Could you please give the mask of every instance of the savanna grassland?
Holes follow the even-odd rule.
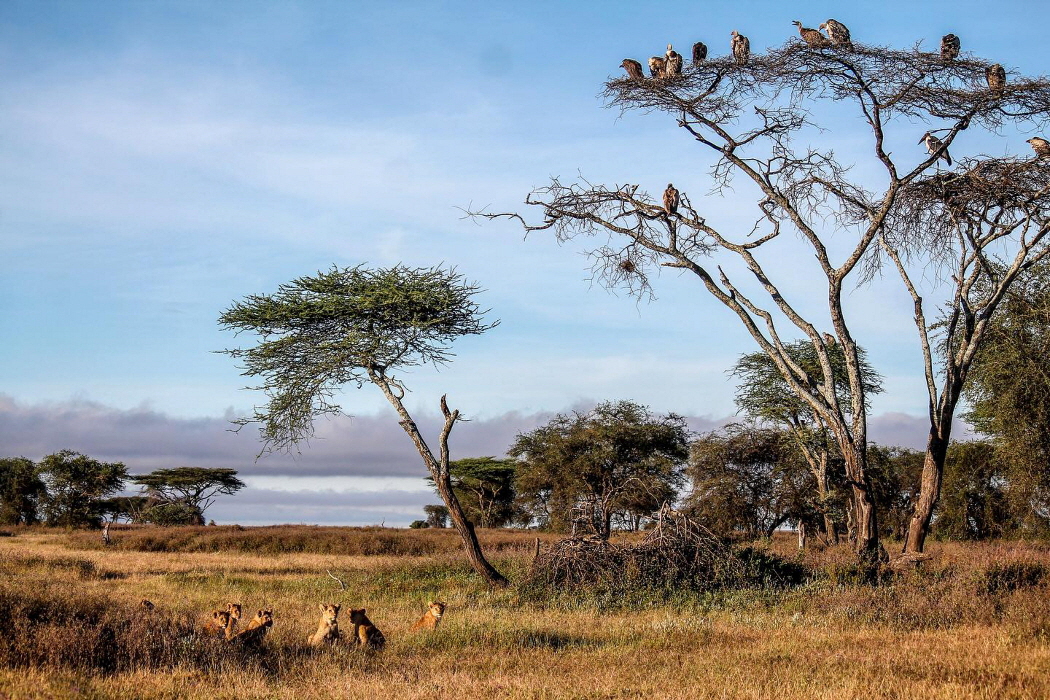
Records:
[[[266,528],[142,528],[115,530],[113,546],[102,549],[97,534],[28,529],[0,539],[0,697],[234,698],[469,698],[492,697],[553,698],[1050,698],[1050,547],[1042,543],[930,544],[931,559],[915,569],[886,574],[874,583],[861,581],[845,547],[810,552],[797,560],[808,573],[798,584],[598,602],[582,594],[542,600],[515,587],[491,592],[469,571],[453,532],[291,527]],[[344,646],[314,651],[305,642],[316,627],[321,602],[342,602],[341,629],[349,634],[348,609],[362,606],[389,641],[385,650],[375,654]],[[207,613],[229,601],[243,603],[247,617],[258,608],[273,607],[275,624],[257,653],[193,634]],[[534,534],[482,530],[482,543],[500,569],[518,581],[532,558]],[[435,598],[449,603],[443,624],[433,633],[410,632],[410,626]],[[793,561],[797,556],[787,540],[758,545]],[[138,607],[144,596],[157,605],[151,613]],[[325,572],[329,570],[345,582],[346,592]]]

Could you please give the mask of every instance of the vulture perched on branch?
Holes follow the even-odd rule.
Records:
[[[697,42],[693,45],[692,52],[692,61],[693,65],[700,65],[706,60],[708,53],[708,47],[702,42]]]
[[[997,63],[990,66],[986,69],[986,78],[988,86],[993,92],[1000,93],[1005,89],[1006,81],[1006,77],[1005,68]]]
[[[654,57],[649,58],[648,62],[650,73],[652,78],[660,78],[665,75],[666,61],[663,57]]]
[[[1050,142],[1041,137],[1034,137],[1027,140],[1035,152],[1037,158],[1050,158]]]
[[[961,44],[959,37],[953,34],[948,34],[941,38],[940,52],[942,60],[947,61],[951,61],[958,58],[960,52]]]
[[[731,33],[731,49],[736,63],[741,64],[746,64],[748,60],[750,52],[750,43],[747,37],[739,34],[735,29]]]
[[[672,45],[668,43],[665,60],[665,73],[667,77],[681,75],[683,64],[683,57],[678,52],[674,51]]]
[[[848,49],[852,47],[851,39],[849,30],[846,26],[834,19],[829,19],[817,28],[827,32],[831,44],[837,46],[842,46]]]
[[[828,45],[829,41],[817,30],[810,28],[804,27],[800,21],[796,20],[792,23],[797,26],[800,35],[807,45],[813,48],[820,48]]]
[[[639,80],[643,79],[644,77],[642,66],[639,62],[633,59],[628,58],[623,60],[621,65],[632,79]]]
[[[668,215],[672,215],[676,214],[680,201],[679,191],[670,183],[669,183],[663,194],[663,205],[664,209]]]

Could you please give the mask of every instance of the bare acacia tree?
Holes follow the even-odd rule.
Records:
[[[734,312],[793,392],[808,405],[832,433],[842,454],[851,495],[858,555],[872,563],[879,555],[877,511],[866,463],[867,417],[862,361],[843,308],[843,290],[890,224],[899,194],[930,171],[963,131],[975,124],[994,130],[1006,121],[1047,113],[1050,97],[1044,81],[1013,82],[1007,91],[994,91],[984,83],[988,62],[968,58],[946,61],[937,53],[860,45],[813,48],[795,39],[741,64],[726,56],[688,69],[683,75],[658,79],[618,78],[605,83],[605,96],[612,107],[668,113],[714,160],[710,170],[715,195],[721,195],[738,175],[757,192],[755,224],[751,230],[729,230],[718,225],[683,193],[680,206],[664,207],[637,185],[609,187],[584,182],[565,185],[557,179],[527,196],[526,203],[543,211],[542,222],[531,223],[519,213],[471,212],[486,218],[511,217],[528,231],[552,230],[560,241],[604,234],[606,242],[590,248],[596,277],[606,284],[623,286],[642,297],[651,293],[651,273],[660,266],[683,270],[698,277],[709,294]],[[798,271],[778,269],[777,258],[765,256],[771,243],[793,233],[813,254],[826,285],[828,321],[844,357],[848,389],[848,408],[836,388],[829,344],[822,333],[777,286],[772,271],[792,278]],[[827,111],[850,108],[862,118],[872,157],[884,181],[879,192],[872,191],[829,151],[795,142],[818,137],[822,126],[815,121],[816,108]],[[811,343],[822,373],[818,376],[798,363],[788,350],[794,334]],[[924,158],[915,142],[916,120],[936,126],[940,145]],[[757,285],[749,287],[710,258],[717,254],[742,262]],[[838,256],[828,249],[828,229],[837,230],[837,241],[851,241]],[[899,132],[903,146],[898,156],[891,151],[888,140]],[[917,163],[909,168],[898,165],[901,159]]]
[[[954,415],[973,361],[988,332],[992,316],[1019,275],[1050,253],[1050,162],[1040,159],[986,158],[965,159],[953,173],[939,173],[910,183],[900,194],[890,225],[879,238],[880,247],[873,250],[871,270],[877,269],[882,255],[892,261],[914,302],[914,318],[922,349],[928,395],[930,426],[919,492],[904,545],[905,553],[922,553],[939,494]],[[926,303],[919,292],[909,263],[927,259],[929,250],[941,255],[938,271],[946,272],[952,293],[937,322],[928,324]],[[935,366],[934,355],[939,355],[940,367]]]

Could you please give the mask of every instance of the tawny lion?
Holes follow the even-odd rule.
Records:
[[[441,620],[447,604],[443,602],[430,602],[427,612],[412,626],[412,630],[417,630],[421,629],[428,630],[435,630]]]
[[[273,623],[272,609],[266,609],[262,610],[258,610],[256,615],[248,624],[244,630],[231,638],[232,642],[243,645],[247,647],[259,647]]]
[[[366,615],[366,609],[351,609],[350,616],[350,620],[354,625],[354,644],[363,646],[368,649],[377,650],[382,649],[385,644],[385,637],[377,627],[375,627]]]
[[[226,606],[226,611],[230,614],[229,636],[233,636],[236,631],[242,612],[242,606],[238,603],[228,602]]]
[[[308,644],[312,646],[320,646],[325,643],[336,643],[340,638],[340,633],[338,627],[337,617],[341,607],[340,604],[319,604],[321,616],[316,632],[309,636],[308,640]]]
[[[217,610],[212,612],[212,618],[206,623],[202,629],[203,634],[209,636],[225,636],[228,640],[231,636],[230,631],[230,613],[227,611]]]

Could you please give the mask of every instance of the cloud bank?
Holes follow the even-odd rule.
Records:
[[[124,411],[91,401],[26,404],[0,393],[0,456],[24,456],[34,460],[63,449],[72,449],[106,461],[121,461],[135,474],[173,466],[235,467],[249,486],[234,497],[219,499],[207,515],[221,522],[238,522],[246,524],[295,523],[405,525],[422,516],[422,506],[437,501],[424,482],[425,468],[392,412],[350,417],[343,416],[317,422],[317,435],[296,454],[276,453],[256,458],[260,445],[253,426],[232,433],[231,415],[188,419],[169,416],[146,406]],[[458,424],[449,441],[453,456],[503,455],[517,434],[547,422],[554,414],[512,412]],[[882,444],[924,448],[926,433],[925,418],[902,413],[885,413],[870,419],[870,439]],[[687,416],[691,428],[701,433],[735,420],[733,416],[717,417]],[[416,417],[423,434],[435,440],[442,424],[439,415],[422,413]],[[954,432],[960,440],[972,436],[965,424],[957,421]],[[581,404],[566,410],[584,410],[590,406]]]

